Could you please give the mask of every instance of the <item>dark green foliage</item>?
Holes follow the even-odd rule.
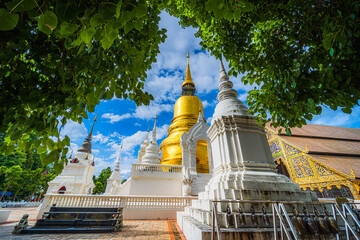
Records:
[[[321,105],[335,110],[341,108],[344,113],[350,113],[354,106],[359,104],[360,92],[360,32],[359,28],[360,18],[360,0],[351,1],[343,0],[338,1],[328,0],[305,1],[301,0],[274,1],[264,0],[247,2],[235,0],[217,2],[213,0],[205,1],[200,0],[190,1],[169,1],[168,11],[172,14],[180,18],[183,26],[190,26],[199,27],[196,35],[202,39],[201,45],[217,57],[224,56],[230,63],[231,69],[228,73],[235,76],[242,74],[246,74],[241,80],[246,84],[255,84],[259,85],[254,90],[250,91],[247,102],[250,107],[250,112],[256,115],[258,119],[264,123],[271,120],[276,122],[275,126],[293,127],[305,124],[307,120],[311,120],[313,116],[321,113]]]
[[[46,1],[42,0],[13,1],[0,2],[0,123],[0,132],[7,132],[5,143],[0,150],[3,154],[12,154],[16,142],[26,148],[33,144],[37,148],[42,160],[46,164],[53,162],[56,170],[60,172],[65,162],[70,139],[59,139],[62,126],[70,119],[81,123],[83,118],[87,118],[87,111],[92,112],[101,99],[110,99],[115,96],[119,98],[130,98],[138,104],[147,104],[154,98],[143,90],[146,72],[154,61],[159,49],[158,45],[165,40],[165,30],[158,27],[160,9],[156,2],[151,3],[143,0],[133,1],[67,0],[63,1],[55,0]],[[29,134],[34,130],[39,139],[29,140]]]
[[[107,180],[110,176],[112,172],[110,167],[107,168],[102,170],[98,177],[93,176],[93,180],[96,187],[93,190],[93,194],[100,194],[104,193],[106,188],[107,182]]]
[[[56,176],[50,165],[44,165],[40,160],[40,156],[33,147],[24,152],[20,151],[19,149],[15,149],[13,153],[6,156],[0,154],[0,189],[3,193],[7,192],[11,192],[14,194],[9,198],[14,200],[25,199],[29,199],[33,195],[38,193],[42,188],[45,192],[49,184],[46,184]],[[4,141],[5,134],[0,134],[0,147]],[[31,135],[32,140],[37,138],[33,135]],[[0,200],[4,197],[0,196]]]
[[[21,151],[33,145],[37,149],[44,164],[54,163],[54,168],[59,172],[63,167],[70,142],[68,138],[59,139],[62,126],[70,119],[81,123],[102,99],[115,97],[134,100],[138,104],[147,104],[154,98],[143,90],[146,74],[159,51],[159,44],[165,40],[165,30],[158,27],[160,10],[166,10],[172,15],[180,18],[182,26],[192,26],[198,29],[197,36],[202,39],[201,46],[220,59],[222,55],[230,62],[230,75],[246,74],[241,80],[246,84],[258,84],[256,88],[250,92],[247,101],[251,112],[263,123],[270,120],[286,128],[300,126],[320,113],[323,105],[335,110],[339,108],[345,113],[351,113],[352,108],[359,103],[360,91],[360,57],[359,10],[360,0],[323,0],[307,1],[299,0],[277,1],[263,0],[259,1],[171,0],[166,1],[154,0],[111,0],[107,1],[93,0],[11,0],[0,3],[0,132],[8,132],[0,152],[4,154],[13,154],[16,142]],[[35,132],[39,138],[31,141],[30,132]]]

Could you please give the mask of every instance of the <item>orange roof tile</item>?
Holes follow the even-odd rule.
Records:
[[[353,170],[356,178],[360,178],[360,157],[337,156],[310,154],[311,157],[313,157],[320,162],[325,164],[340,171],[349,175],[351,174],[351,170]]]
[[[353,128],[337,127],[314,125],[305,125],[301,128],[295,128],[291,129],[292,135],[287,136],[284,129],[279,136],[290,144],[303,149],[308,149],[308,154],[320,162],[346,174],[350,175],[353,169],[356,178],[360,178],[360,129]],[[276,132],[277,133],[279,128],[270,127],[270,123],[267,123],[266,127]]]
[[[313,125],[307,124],[309,125],[305,125],[300,128],[292,128],[291,130],[292,134],[290,135],[295,136],[300,136],[315,137],[328,138],[341,139],[356,140],[360,141],[360,129],[354,128],[337,127],[318,125]],[[279,128],[274,129],[276,128],[270,126],[270,122],[268,122],[265,126],[277,132]],[[283,129],[281,135],[285,135],[285,130]]]

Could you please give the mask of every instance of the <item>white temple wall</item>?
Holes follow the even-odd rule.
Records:
[[[153,179],[145,178],[131,178],[124,183],[118,194],[122,196],[125,195],[133,195],[156,196],[182,196],[182,183],[180,179],[166,179],[162,178],[158,179],[154,178]]]

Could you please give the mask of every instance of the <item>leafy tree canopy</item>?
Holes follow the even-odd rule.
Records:
[[[41,161],[39,155],[33,147],[24,152],[17,149],[11,154],[6,156],[0,154],[0,189],[3,193],[0,196],[0,201],[2,200],[6,192],[12,192],[11,198],[12,200],[25,199],[29,199],[41,189],[45,192],[48,187],[48,182],[52,180],[56,175],[50,165],[44,165]],[[0,147],[4,142],[4,138],[5,134],[0,134]],[[31,135],[31,138],[35,139],[35,136]]]
[[[228,73],[236,76],[241,73],[245,74],[241,80],[246,84],[253,84],[257,85],[254,90],[250,91],[247,102],[250,107],[250,112],[256,116],[264,124],[269,121],[273,121],[275,126],[285,126],[289,134],[289,128],[306,124],[306,120],[311,120],[313,116],[321,113],[322,106],[329,107],[334,110],[340,108],[345,113],[350,113],[355,105],[359,105],[360,91],[360,46],[359,15],[360,1],[334,0],[324,0],[304,1],[300,0],[274,1],[263,0],[246,2],[238,0],[220,2],[213,0],[203,1],[172,1],[167,11],[180,18],[182,26],[193,26],[198,28],[196,35],[202,39],[201,45],[217,57],[224,56],[230,63],[231,69]]]
[[[62,169],[70,142],[67,136],[63,139],[59,139],[62,126],[70,119],[81,123],[83,118],[87,118],[87,111],[92,112],[101,99],[110,99],[115,95],[119,98],[129,98],[138,104],[147,103],[154,98],[142,90],[146,74],[159,51],[159,44],[165,40],[165,30],[158,27],[160,9],[155,2],[136,1],[56,0],[15,0],[0,3],[0,87],[1,91],[0,110],[0,132],[8,132],[1,151],[7,154],[13,152],[16,141],[21,149],[26,149],[32,144],[36,145],[44,163],[55,162],[54,168],[59,171]],[[34,141],[29,139],[32,130],[40,137]],[[55,142],[50,136],[58,138]]]
[[[93,190],[93,194],[100,194],[104,193],[106,188],[107,182],[107,180],[110,176],[112,172],[110,167],[107,168],[102,170],[98,177],[93,176],[93,180],[96,187]]]
[[[321,106],[328,106],[334,109],[340,108],[347,114],[358,103],[360,94],[359,67],[359,0],[349,1],[321,0],[307,1],[299,0],[277,1],[261,0],[257,1],[229,0],[225,1],[205,0],[119,0],[102,1],[98,0],[11,0],[0,3],[0,100],[0,132],[8,132],[0,151],[6,154],[13,152],[16,142],[20,149],[28,149],[33,143],[45,164],[53,162],[56,170],[61,171],[70,142],[69,137],[59,138],[62,127],[69,119],[80,122],[87,117],[87,111],[92,112],[101,99],[110,99],[115,95],[120,98],[129,98],[139,104],[148,104],[153,98],[143,90],[146,73],[159,51],[159,44],[165,40],[165,30],[158,27],[160,11],[165,10],[172,15],[180,18],[182,26],[192,26],[198,29],[197,36],[202,38],[201,46],[220,59],[222,55],[230,62],[231,75],[246,74],[241,80],[247,84],[257,84],[256,88],[249,92],[248,103],[251,113],[256,114],[259,120],[265,121],[272,120],[277,125],[288,127],[300,126],[317,114],[321,114]],[[39,139],[29,139],[32,131],[36,132]],[[58,138],[55,142],[50,136]]]

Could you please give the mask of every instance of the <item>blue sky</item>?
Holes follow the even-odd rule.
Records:
[[[170,16],[164,12],[161,16],[160,27],[167,29],[167,39],[160,47],[160,53],[157,57],[157,62],[152,65],[152,69],[148,71],[148,77],[145,84],[145,90],[153,95],[154,99],[149,106],[138,106],[130,100],[114,99],[101,102],[96,108],[94,113],[88,113],[89,118],[84,120],[81,125],[71,121],[65,126],[61,133],[70,137],[72,150],[75,152],[85,139],[91,128],[95,114],[99,114],[94,129],[92,144],[92,153],[95,157],[96,175],[103,169],[110,166],[113,170],[118,155],[121,143],[123,143],[120,166],[122,178],[129,178],[132,163],[136,163],[137,155],[140,143],[145,139],[147,129],[150,125],[150,132],[153,127],[155,114],[158,113],[157,130],[158,145],[167,135],[167,131],[173,116],[174,103],[181,94],[181,85],[185,76],[187,51],[190,51],[190,67],[193,80],[196,84],[197,94],[204,104],[204,117],[210,122],[215,107],[217,103],[216,97],[218,92],[219,70],[219,62],[208,53],[201,51],[200,40],[194,37],[195,30],[192,28],[182,29],[176,18]],[[355,107],[351,115],[325,108],[324,107],[322,115],[314,117],[310,123],[324,125],[360,128],[360,107]],[[248,85],[244,86],[240,80],[241,76],[237,78],[230,78],[239,94],[239,99],[246,102],[246,92],[253,88]],[[226,62],[225,67],[228,71],[228,66]]]

